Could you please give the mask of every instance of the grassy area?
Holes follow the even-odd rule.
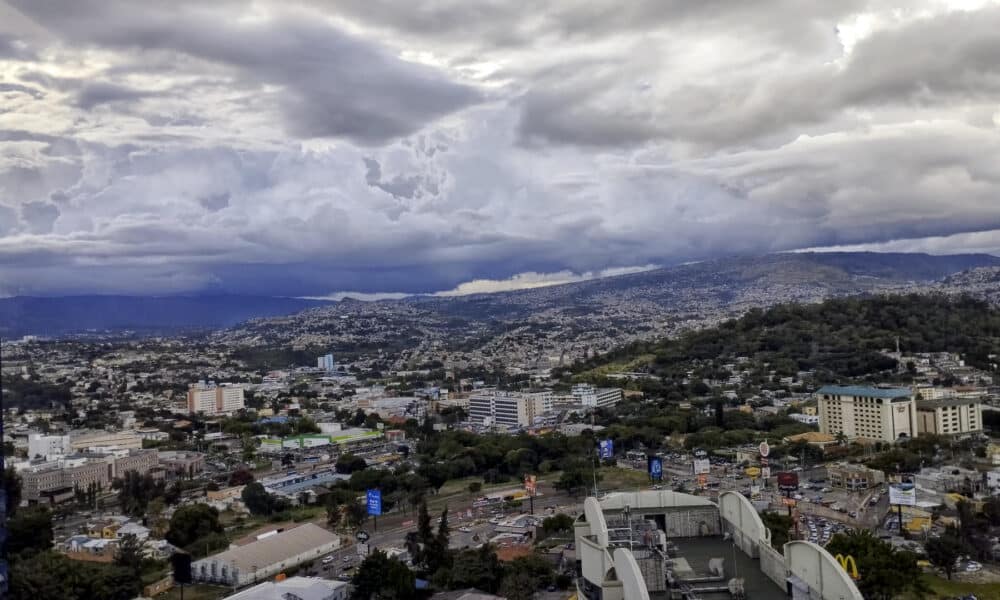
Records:
[[[942,577],[930,574],[924,574],[923,579],[932,592],[925,597],[932,598],[949,598],[973,595],[980,600],[1000,600],[1000,583],[976,583],[962,582],[955,580],[950,581]]]
[[[626,491],[650,487],[650,482],[649,477],[645,471],[612,467],[601,467],[598,471],[602,478],[598,483],[599,489],[606,490],[621,490]]]
[[[232,589],[226,587],[203,585],[188,585],[184,586],[183,595],[184,600],[217,600],[223,598],[228,594],[232,593]],[[156,596],[156,600],[180,600],[181,596],[181,592],[180,588],[176,586],[162,595]]]
[[[649,365],[655,357],[653,354],[642,354],[629,361],[617,362],[599,366],[589,370],[579,373],[572,378],[574,382],[586,381],[594,377],[604,377],[611,373],[620,372],[631,372]]]

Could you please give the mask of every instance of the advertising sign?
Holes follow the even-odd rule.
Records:
[[[786,497],[782,497],[781,500],[782,500],[782,504],[786,506],[792,507],[796,506],[796,500],[793,498]]]
[[[916,506],[916,495],[914,483],[894,483],[889,485],[889,503],[895,505]]]
[[[709,459],[706,458],[702,459],[694,459],[693,464],[693,474],[706,474],[710,473],[711,469],[711,464]]]
[[[763,479],[767,479],[771,477],[771,471],[770,467],[766,466],[762,466],[761,469],[761,476]]]
[[[750,478],[754,479],[758,478],[761,474],[761,470],[756,467],[750,467],[745,470],[745,474]]]
[[[699,486],[703,488],[706,487],[707,483],[707,475],[703,474],[699,474],[697,477],[698,482]]]
[[[768,457],[769,453],[769,446],[766,440],[760,443],[759,448],[760,457],[764,458]]]
[[[378,516],[382,514],[382,502],[380,490],[375,489],[367,490],[366,498],[367,500],[367,514],[371,516]]]
[[[599,441],[599,455],[601,459],[605,459],[612,458],[614,454],[614,447],[613,440],[609,439]]]
[[[793,472],[782,472],[777,474],[777,484],[780,491],[794,491],[799,489],[799,478],[797,473]]]
[[[662,480],[663,471],[662,470],[662,458],[655,456],[648,457],[648,472],[651,479],[656,480]]]
[[[537,483],[537,479],[535,475],[525,475],[524,481],[524,485],[526,493],[530,496],[536,495]]]

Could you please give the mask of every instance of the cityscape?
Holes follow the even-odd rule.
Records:
[[[1000,17],[1000,0],[788,1],[555,0],[537,5],[491,0],[250,1],[0,0],[0,600],[1000,600]]]

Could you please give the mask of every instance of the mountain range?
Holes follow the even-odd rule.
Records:
[[[641,320],[665,313],[676,315],[712,312],[737,313],[751,307],[790,301],[814,301],[825,297],[896,290],[932,284],[960,287],[975,270],[1000,268],[1000,258],[987,254],[933,255],[910,253],[788,253],[761,256],[724,258],[554,286],[508,292],[452,297],[415,296],[399,300],[380,300],[378,305],[433,313],[436,317],[458,321],[491,320],[511,321],[546,312],[561,319],[604,315],[612,308],[621,319]],[[11,338],[24,335],[59,336],[82,333],[127,332],[148,335],[231,327],[247,321],[293,314],[310,308],[340,314],[358,302],[349,300],[338,303],[293,298],[225,295],[149,297],[117,296],[15,297],[0,299],[0,337]],[[989,276],[971,277],[981,287],[991,281]]]

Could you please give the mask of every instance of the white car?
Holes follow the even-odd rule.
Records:
[[[322,564],[327,565],[331,563],[335,560],[333,556],[328,556],[324,558],[321,560]]]
[[[463,533],[469,533],[472,531],[471,528],[467,527],[468,526],[465,526],[461,527],[457,530]]]

